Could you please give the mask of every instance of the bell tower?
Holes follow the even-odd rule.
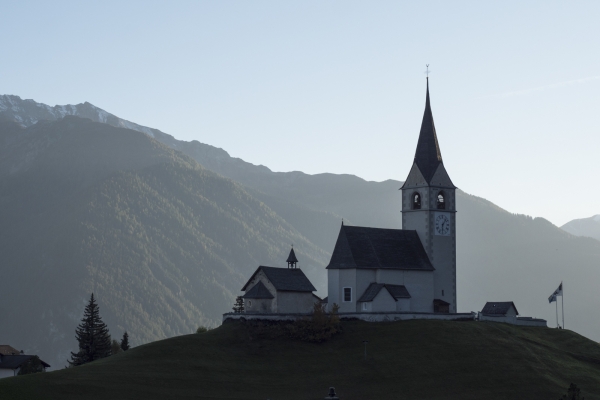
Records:
[[[435,269],[434,273],[434,299],[431,311],[457,313],[456,290],[456,216],[455,187],[444,167],[431,109],[428,82],[427,77],[426,103],[414,161],[409,174],[402,188],[402,229],[407,230],[416,230],[429,258]]]

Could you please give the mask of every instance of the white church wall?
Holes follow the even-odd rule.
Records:
[[[339,269],[327,269],[328,281],[328,291],[327,295],[328,299],[327,307],[327,311],[331,311],[331,308],[335,302],[335,304],[340,305],[341,303],[340,293],[339,276]]]
[[[402,299],[397,299],[396,306],[396,311],[400,311],[404,312],[411,311],[411,299],[409,298],[400,298]]]
[[[356,294],[356,281],[357,269],[339,269],[339,284],[338,288],[339,292],[339,303],[337,303],[340,307],[339,312],[356,312],[356,302],[360,294]],[[350,288],[352,296],[350,302],[344,301],[344,288]]]
[[[431,272],[421,271],[404,271],[404,285],[408,291],[411,297],[410,302],[410,311],[417,312],[433,312],[433,292],[434,286],[433,275]]]
[[[245,312],[271,313],[274,312],[272,307],[273,299],[244,299],[244,308]]]
[[[372,303],[372,307],[371,312],[392,312],[396,311],[396,302],[394,298],[390,295],[388,291],[384,288],[385,289],[380,290],[376,296],[371,303]]]
[[[356,300],[359,300],[371,283],[378,282],[376,276],[376,270],[372,269],[356,269]],[[357,305],[357,307],[354,311],[360,312],[361,305]]]
[[[307,313],[312,311],[316,298],[313,297],[312,292],[302,292],[280,291],[277,294],[278,303],[277,312],[280,313]]]

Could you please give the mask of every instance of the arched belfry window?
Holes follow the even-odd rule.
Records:
[[[446,202],[445,195],[443,191],[440,191],[437,196],[437,209],[446,209]]]
[[[412,209],[421,209],[421,196],[418,192],[414,192],[412,196]]]

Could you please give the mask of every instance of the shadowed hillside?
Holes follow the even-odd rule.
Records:
[[[208,333],[183,336],[153,343],[80,367],[54,372],[0,380],[0,392],[13,399],[145,399],[324,399],[329,386],[335,386],[341,400],[385,399],[433,399],[490,400],[521,399],[538,400],[559,399],[571,382],[578,385],[587,400],[600,399],[600,345],[570,331],[542,328],[528,328],[495,323],[426,321],[417,320],[386,323],[343,322],[343,332],[327,342],[318,344],[282,339],[267,339],[241,323],[226,324]],[[366,361],[362,340],[369,340]]]

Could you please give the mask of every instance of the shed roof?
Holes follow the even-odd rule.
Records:
[[[338,237],[330,262],[326,269],[349,269],[353,268],[364,269],[396,269],[433,271],[434,267],[431,263],[416,231],[412,230],[384,229],[342,225]]]
[[[519,314],[513,301],[509,302],[487,302],[481,312],[482,314],[493,315],[505,315],[509,310],[511,306],[514,308],[517,315]]]
[[[259,271],[262,271],[277,291],[287,291],[310,292],[316,291],[316,289],[305,275],[301,269],[295,268],[280,268],[264,266],[259,266],[241,290],[246,291],[247,287]]]
[[[243,298],[254,299],[273,299],[274,297],[272,293],[268,289],[268,288],[260,281],[255,285],[242,296]]]
[[[16,369],[33,357],[36,357],[33,355],[2,355],[0,361],[0,369]],[[46,368],[50,367],[50,365],[41,360],[40,360],[43,366]]]
[[[394,299],[396,300],[400,298],[409,298],[411,297],[405,286],[401,285],[396,285],[377,283],[371,283],[367,288],[361,297],[357,302],[370,302],[374,300],[374,299],[381,290],[385,288]]]

